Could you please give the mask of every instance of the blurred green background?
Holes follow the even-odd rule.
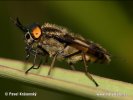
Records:
[[[45,22],[53,23],[59,25],[67,27],[72,32],[80,34],[88,39],[100,44],[109,51],[112,56],[112,60],[110,64],[89,64],[89,72],[97,75],[109,78],[123,81],[133,83],[133,25],[133,2],[131,1],[126,2],[104,1],[37,1],[39,2],[33,1],[0,1],[0,57],[8,58],[13,59],[20,60],[24,61],[25,57],[24,40],[22,32],[11,22],[9,18],[12,17],[14,18],[19,17],[22,23],[26,25],[31,24],[35,22],[42,24]],[[62,93],[49,89],[40,89],[40,88],[19,82],[16,82],[15,80],[0,78],[0,84],[1,82],[0,89],[0,96],[4,96],[4,92],[7,91],[17,92],[20,91],[36,92],[38,93],[37,97],[21,97],[21,100],[28,100],[32,99],[33,100],[41,98],[45,98],[47,100],[71,100],[75,99],[80,100],[84,100],[85,98],[78,97],[70,94]],[[82,64],[77,65],[76,66],[79,71]],[[62,63],[59,64],[61,68]],[[67,65],[65,67],[69,68]]]

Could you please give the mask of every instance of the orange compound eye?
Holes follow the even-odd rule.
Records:
[[[37,26],[38,27],[35,27],[32,31],[32,35],[33,35],[35,39],[37,39],[41,36],[42,32],[41,34],[41,28]]]

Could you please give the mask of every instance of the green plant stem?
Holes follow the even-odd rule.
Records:
[[[76,71],[68,70],[55,67],[52,71],[50,76],[47,76],[49,68],[48,66],[41,66],[41,68],[37,70],[34,69],[30,71],[26,76],[25,72],[27,68],[28,69],[31,65],[32,64],[29,64],[25,67],[23,62],[15,60],[0,58],[0,77],[5,77],[28,83],[36,85],[42,87],[47,87],[56,90],[68,93],[73,94],[84,97],[88,98],[97,99],[116,99],[116,100],[120,99],[120,100],[124,99],[128,100],[132,100],[133,96],[133,85],[129,83],[127,83],[120,81],[109,79],[101,77],[94,75],[92,75],[97,82],[98,82],[100,86],[98,87],[95,86],[93,82],[86,77],[84,73]]]

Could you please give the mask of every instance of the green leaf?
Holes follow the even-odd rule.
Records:
[[[55,67],[52,71],[50,76],[47,76],[48,70],[49,70],[49,66],[41,66],[41,68],[37,70],[34,69],[30,71],[27,75],[25,73],[26,69],[27,69],[33,65],[29,64],[25,67],[23,62],[15,60],[0,58],[0,77],[2,77],[14,79],[18,81],[25,82],[29,84],[31,84],[41,87],[45,88],[45,87],[60,91],[88,98],[95,99],[116,99],[116,100],[120,99],[120,100],[124,99],[128,100],[132,100],[133,96],[133,85],[129,83],[127,83],[120,81],[109,79],[101,77],[94,75],[92,75],[94,79],[98,82],[100,86],[98,87],[96,87],[94,83],[86,77],[84,73],[76,71],[68,70]]]

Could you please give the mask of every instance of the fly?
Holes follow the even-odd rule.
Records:
[[[110,54],[102,47],[100,45],[88,40],[87,40],[81,36],[75,34],[70,32],[65,28],[52,24],[46,23],[40,26],[40,25],[35,23],[28,27],[29,26],[23,26],[17,17],[15,20],[11,18],[11,19],[13,22],[24,34],[26,46],[26,51],[27,55],[26,56],[26,60],[28,60],[31,54],[35,57],[34,58],[33,66],[32,66],[25,72],[26,74],[32,69],[38,69],[42,63],[42,59],[40,62],[37,68],[34,67],[36,62],[36,59],[37,55],[40,55],[52,58],[52,62],[49,70],[48,75],[50,75],[52,69],[53,69],[56,59],[59,60],[65,59],[74,71],[75,70],[74,65],[76,62],[81,61],[83,62],[84,66],[85,74],[89,79],[93,81],[96,86],[100,86],[98,84],[93,78],[88,71],[88,69],[87,62],[102,63],[108,63],[111,61],[110,56]]]

